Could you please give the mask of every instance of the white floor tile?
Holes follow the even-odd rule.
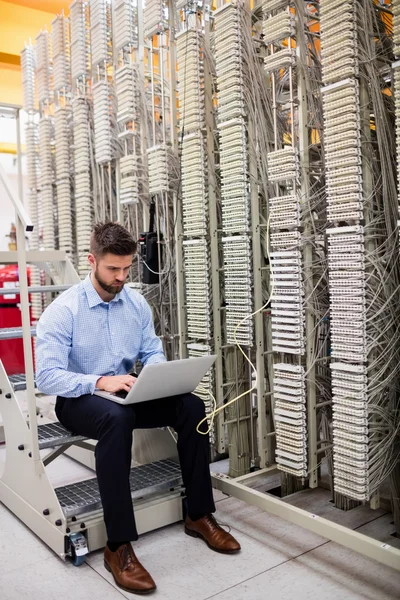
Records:
[[[242,544],[242,551],[236,555],[225,555],[210,551],[203,541],[185,535],[181,523],[142,536],[139,541],[133,544],[138,557],[154,578],[158,587],[157,598],[165,600],[203,600],[208,597],[258,574],[286,560],[286,555],[232,528],[232,532]],[[105,571],[103,564],[103,552],[98,552],[88,556],[87,562],[112,584],[112,576]],[[223,506],[228,500],[219,503]],[[127,599],[132,597],[126,592]]]
[[[20,521],[0,502],[0,582],[3,574],[7,573],[10,574],[15,573],[17,578],[27,565],[39,562],[44,561],[51,555],[51,551]]]
[[[266,600],[338,600],[398,600],[400,596],[400,573],[335,544],[330,542],[298,558],[281,565],[243,583],[228,589],[222,593],[211,596],[214,600]]]
[[[122,595],[86,564],[76,568],[72,564],[63,562],[55,556],[50,555],[45,559],[36,563],[26,565],[18,572],[7,573],[2,564],[0,572],[0,599],[5,600],[100,600],[121,600]]]
[[[281,562],[299,555],[312,549],[326,542],[326,539],[295,525],[236,499],[231,498],[217,504],[216,516],[218,521],[235,527],[236,531],[246,535],[258,541],[271,551],[278,553],[282,558]]]

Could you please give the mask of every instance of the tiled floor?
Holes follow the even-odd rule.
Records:
[[[203,542],[184,535],[181,523],[142,536],[135,546],[138,556],[154,577],[159,588],[153,597],[162,600],[299,600],[316,598],[326,600],[400,600],[400,572],[383,566],[298,527],[215,491],[218,520],[230,526],[243,546],[240,555],[226,556],[211,552]],[[117,589],[110,575],[103,567],[102,551],[91,553],[83,566],[76,568],[58,558],[8,510],[0,503],[0,600],[110,600],[133,596]],[[312,493],[306,492],[290,498],[292,503],[385,541],[400,546],[400,541],[390,536],[393,529],[390,515],[363,507],[344,513],[336,509],[329,502],[329,494],[322,489]],[[65,457],[61,457],[49,466],[49,474],[53,484],[58,485],[85,477],[92,472]],[[4,455],[4,447],[0,448],[0,460]]]

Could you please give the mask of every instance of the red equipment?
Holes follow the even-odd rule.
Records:
[[[10,265],[0,269],[0,288],[10,288],[10,294],[0,295],[0,329],[4,328],[21,327],[22,323],[21,312],[19,307],[20,301],[20,297],[18,293],[19,278],[17,265]],[[22,336],[21,338],[0,340],[0,358],[8,375],[21,373],[25,373],[23,345]],[[28,285],[30,285],[30,270],[28,266],[27,270],[28,280]],[[30,321],[32,324],[32,316],[30,313]]]

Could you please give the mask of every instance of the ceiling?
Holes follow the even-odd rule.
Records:
[[[34,9],[55,14],[60,13],[64,9],[65,14],[69,12],[69,7],[72,3],[72,0],[3,0],[8,3],[28,7],[26,8]]]

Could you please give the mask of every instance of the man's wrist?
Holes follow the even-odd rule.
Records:
[[[102,386],[102,380],[104,380],[104,376],[101,376],[96,382],[96,388],[98,389],[102,389],[101,384]]]

